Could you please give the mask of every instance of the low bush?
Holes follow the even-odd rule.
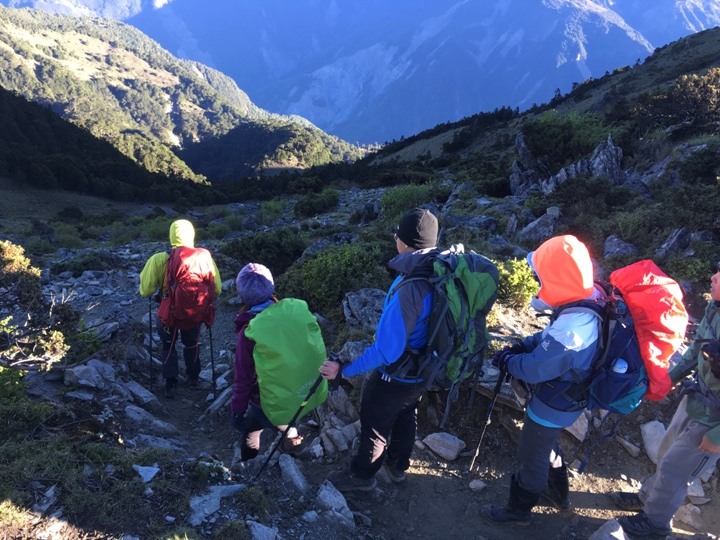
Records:
[[[439,183],[427,183],[423,184],[408,184],[391,188],[384,193],[381,202],[382,211],[384,219],[395,224],[404,213],[413,208],[429,204],[433,202],[443,203],[447,199],[450,193],[449,187],[440,185]]]
[[[222,254],[238,261],[237,271],[249,262],[257,262],[266,265],[276,277],[286,271],[302,253],[306,247],[305,242],[294,228],[283,228],[272,231],[253,234],[230,241],[221,248]]]
[[[296,203],[294,210],[295,216],[300,218],[305,217],[311,217],[321,213],[329,211],[336,207],[339,201],[339,195],[337,190],[333,188],[327,188],[318,194],[313,193],[300,197]]]
[[[513,258],[505,261],[495,261],[499,274],[498,299],[506,305],[516,308],[520,308],[527,305],[530,300],[539,291],[539,286],[532,270],[524,259],[520,259]]]
[[[381,266],[379,250],[357,243],[329,249],[312,258],[305,260],[290,268],[277,283],[281,295],[301,298],[307,301],[312,310],[318,311],[327,317],[339,317],[341,310],[341,301],[346,293],[366,287],[386,288],[388,284],[387,272]]]

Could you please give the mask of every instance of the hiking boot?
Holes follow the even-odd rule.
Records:
[[[406,478],[405,471],[402,470],[396,467],[395,463],[385,462],[384,467],[385,471],[392,482],[399,484],[405,482]]]
[[[652,523],[644,512],[639,513],[631,516],[623,516],[617,519],[624,532],[629,535],[634,536],[651,536],[655,535],[664,537],[671,533],[671,529],[670,525],[658,526]]]
[[[567,468],[563,464],[561,467],[549,469],[548,484],[544,490],[540,495],[541,498],[548,502],[560,511],[567,511],[570,509],[569,492],[569,482]]]
[[[638,512],[643,510],[644,504],[640,499],[638,493],[620,492],[614,492],[610,494],[612,502],[618,507],[625,510]]]
[[[305,449],[307,445],[304,445],[304,439],[300,434],[295,437],[285,437],[282,441],[280,445],[279,450],[283,453],[289,454],[294,457],[298,457]]]
[[[164,393],[165,397],[169,399],[174,399],[177,394],[177,382],[171,379],[167,379],[165,384],[165,388]]]
[[[482,507],[481,512],[483,516],[496,522],[520,525],[529,525],[531,520],[532,514],[531,510],[537,503],[539,498],[539,494],[530,492],[521,487],[517,481],[514,474],[511,479],[509,498],[506,506],[486,505]]]
[[[570,510],[571,505],[570,504],[569,498],[566,493],[564,496],[557,490],[553,489],[548,486],[540,494],[540,498],[549,503],[557,509],[561,511],[566,511]]]
[[[334,485],[337,490],[342,492],[363,491],[371,491],[376,488],[377,482],[375,478],[365,479],[358,478],[348,470],[332,472],[328,477],[328,480]]]
[[[525,526],[531,523],[532,512],[529,510],[522,510],[512,509],[506,506],[488,505],[484,505],[481,510],[481,514],[485,517],[490,519],[495,522],[510,523],[517,525]]]

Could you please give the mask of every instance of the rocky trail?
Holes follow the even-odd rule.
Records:
[[[90,359],[78,369],[97,361],[112,368],[112,380],[97,380],[92,384],[78,377],[32,375],[28,391],[39,399],[76,403],[89,410],[109,408],[127,446],[155,445],[176,451],[178,475],[160,471],[178,483],[178,494],[190,491],[191,501],[206,495],[204,490],[193,491],[182,472],[188,463],[203,461],[217,473],[209,484],[218,491],[231,487],[227,496],[217,499],[219,507],[202,510],[169,503],[164,509],[168,526],[182,524],[193,527],[199,537],[211,539],[220,524],[238,518],[254,524],[253,537],[308,540],[353,539],[392,540],[408,539],[515,540],[519,537],[567,540],[611,537],[609,532],[596,532],[623,513],[613,508],[608,495],[612,491],[637,489],[639,482],[655,468],[644,450],[639,426],[657,420],[668,425],[677,403],[673,395],[661,403],[645,403],[621,424],[620,433],[630,444],[622,445],[612,439],[595,450],[584,473],[571,473],[571,512],[563,513],[541,504],[530,528],[497,525],[481,518],[481,506],[505,502],[514,465],[515,441],[522,417],[509,391],[497,402],[474,469],[467,471],[487,415],[488,389],[494,386],[490,369],[484,390],[465,389],[452,410],[448,426],[440,430],[438,422],[446,396],[430,392],[421,403],[417,443],[405,483],[395,485],[382,475],[375,491],[339,497],[324,482],[329,473],[348,464],[351,442],[342,451],[328,442],[329,429],[346,430],[353,422],[327,406],[305,418],[299,429],[321,452],[297,460],[284,456],[274,460],[255,485],[268,497],[262,505],[247,505],[255,470],[233,471],[236,435],[230,425],[227,407],[211,410],[210,342],[202,335],[203,385],[192,389],[181,381],[176,400],[163,398],[158,366],[154,365],[152,386],[148,353],[148,301],[137,296],[137,276],[149,254],[165,247],[161,244],[131,245],[108,249],[122,265],[111,270],[90,270],[81,276],[52,275],[45,281],[46,292],[71,300],[105,339],[119,344],[117,357]],[[686,518],[676,518],[672,538],[715,538],[720,531],[720,501],[718,497],[718,474],[716,470],[702,485]],[[221,387],[230,384],[235,338],[233,321],[237,307],[226,300],[234,295],[231,276],[226,275],[227,287],[213,330],[212,350]],[[128,531],[85,531],[52,515],[58,509],[50,504],[35,522],[32,537],[52,539],[122,538],[132,540],[132,516],[128,516]],[[583,440],[565,431],[561,440],[568,464],[580,459],[599,435],[591,418]],[[465,444],[456,459],[444,459],[421,442],[426,436],[444,430]],[[533,332],[533,322],[510,312],[501,314],[494,336]],[[9,209],[38,207],[37,201],[18,200],[8,191],[8,220],[15,219]],[[62,250],[55,257],[76,257],[72,250]],[[352,399],[356,399],[360,388],[347,388]],[[264,438],[264,450],[272,444],[272,433]],[[29,536],[8,536],[0,530],[0,538],[25,538]],[[158,356],[159,345],[156,341],[153,353]],[[686,523],[697,517],[694,528]]]

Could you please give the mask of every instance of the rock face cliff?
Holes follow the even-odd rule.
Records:
[[[361,4],[271,0],[261,3],[217,0],[205,5],[189,0],[158,2],[125,2],[4,0],[11,5],[85,14],[90,10],[101,16],[125,20],[147,33],[173,53],[208,64],[231,76],[259,105],[274,112],[304,116],[328,132],[353,142],[372,143],[407,137],[442,122],[455,121],[472,114],[504,106],[525,108],[549,100],[557,89],[564,93],[575,83],[642,60],[656,48],[694,32],[713,27],[720,23],[720,10],[712,0],[659,0],[654,2],[589,0],[466,2],[451,0],[428,2],[370,0]]]

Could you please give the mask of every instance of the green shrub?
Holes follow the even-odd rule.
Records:
[[[333,188],[326,188],[319,194],[312,193],[301,197],[295,204],[294,211],[296,217],[311,217],[321,213],[326,212],[335,208],[339,201],[339,195],[337,190]]]
[[[326,316],[337,315],[341,308],[341,301],[345,293],[366,287],[386,288],[387,284],[387,274],[381,266],[379,250],[363,244],[356,243],[326,250],[312,259],[307,259],[290,268],[278,282],[278,287],[282,295],[305,299],[312,309],[321,312]]]
[[[533,155],[544,163],[551,173],[555,173],[562,167],[589,155],[599,143],[606,139],[612,130],[604,125],[597,115],[588,113],[579,115],[575,113],[564,115],[553,110],[544,113],[537,119],[526,123],[523,127],[523,132],[527,146]]]
[[[384,193],[381,202],[382,211],[384,219],[395,224],[404,213],[413,208],[428,204],[434,201],[444,202],[450,194],[449,187],[441,185],[437,183],[427,183],[423,184],[408,184],[391,188]]]
[[[499,276],[498,299],[503,303],[509,306],[517,308],[524,307],[539,290],[539,286],[530,267],[524,259],[510,259],[506,261],[494,261],[498,268]]]
[[[277,230],[249,235],[231,241],[221,248],[222,254],[238,261],[238,272],[241,267],[250,262],[258,262],[268,267],[275,277],[281,275],[302,253],[306,246],[304,241],[295,228],[282,228]]]
[[[75,248],[80,248],[88,244],[80,238],[79,232],[77,227],[73,225],[65,223],[56,223],[53,225],[55,232],[54,236],[56,241],[56,247]]]
[[[264,201],[261,205],[261,223],[270,224],[274,222],[284,214],[288,205],[287,201],[283,199],[273,199],[268,201]]]

